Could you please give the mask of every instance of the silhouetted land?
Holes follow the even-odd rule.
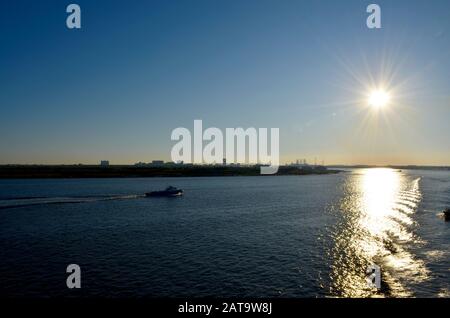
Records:
[[[260,171],[260,167],[256,166],[245,167],[229,166],[191,166],[187,165],[181,166],[172,165],[153,167],[125,166],[113,165],[107,167],[84,165],[4,165],[0,167],[0,178],[8,179],[31,178],[109,178],[132,177],[196,177],[219,176],[261,176]],[[286,166],[281,166],[276,175],[300,175],[323,174],[332,174],[340,172],[339,170],[333,170],[322,167],[300,169],[296,167]]]

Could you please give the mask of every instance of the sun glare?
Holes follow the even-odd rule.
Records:
[[[384,107],[389,104],[390,99],[390,95],[385,91],[381,90],[377,90],[372,92],[369,97],[369,105],[370,105],[375,108],[380,108]]]

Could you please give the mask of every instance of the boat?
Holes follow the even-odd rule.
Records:
[[[183,195],[183,190],[177,188],[172,186],[170,186],[165,189],[166,190],[158,191],[154,191],[145,193],[145,196],[148,197],[174,197]]]
[[[450,208],[448,208],[444,210],[443,213],[445,221],[450,221]]]

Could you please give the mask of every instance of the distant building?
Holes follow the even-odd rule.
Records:
[[[291,163],[290,166],[301,168],[305,168],[309,167],[309,165],[306,160],[307,159],[297,159],[295,163]]]
[[[153,160],[151,164],[154,166],[159,166],[164,165],[164,161],[162,160]]]
[[[105,167],[109,166],[109,164],[110,164],[108,160],[103,160],[100,162],[100,166]]]

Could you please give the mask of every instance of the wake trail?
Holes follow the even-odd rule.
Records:
[[[133,194],[131,195],[115,195],[79,196],[57,197],[8,197],[0,199],[0,210],[5,209],[19,208],[32,206],[47,205],[74,204],[97,202],[105,201],[122,200],[127,200],[138,199],[146,196],[143,194]]]

